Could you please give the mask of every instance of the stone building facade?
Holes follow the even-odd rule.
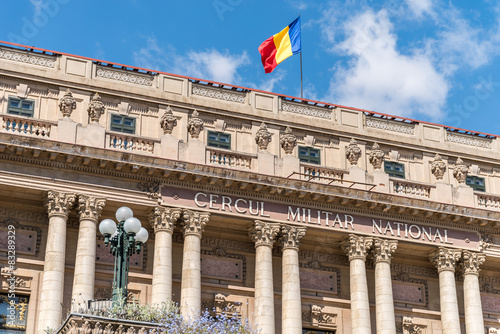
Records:
[[[143,304],[157,304],[170,298],[179,304],[183,315],[195,314],[206,308],[246,317],[264,333],[422,333],[500,333],[500,239],[498,225],[500,214],[500,140],[495,136],[346,107],[305,100],[244,88],[146,70],[55,52],[4,44],[0,46],[0,252],[3,329],[42,334],[45,328],[59,328],[67,313],[85,306],[89,300],[110,298],[114,261],[97,230],[98,221],[112,217],[119,206],[128,205],[151,233],[142,253],[130,259],[129,297]],[[15,291],[15,323],[9,323],[7,306],[13,299],[8,290]]]

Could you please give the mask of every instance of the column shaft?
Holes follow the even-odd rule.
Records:
[[[391,270],[390,263],[386,262],[378,262],[375,266],[375,282],[376,314],[376,318],[377,334],[395,334],[396,332],[395,318],[393,298],[392,285]]]
[[[350,281],[351,311],[352,333],[361,334],[371,334],[370,308],[369,305],[368,291],[366,274],[365,261],[357,258],[350,261]]]
[[[443,334],[455,334],[460,333],[460,323],[458,307],[454,271],[444,270],[439,273],[440,298],[441,318]]]
[[[283,283],[282,290],[282,332],[293,334],[293,333],[300,334],[302,333],[301,304],[301,295],[299,270],[298,251],[294,249],[283,249],[282,279]]]
[[[49,218],[49,225],[45,255],[45,260],[44,269],[41,287],[38,322],[38,327],[39,333],[44,333],[44,330],[48,328],[56,329],[61,324],[63,295],[64,287],[65,254],[66,244],[66,226],[67,218],[60,216],[53,216]]]
[[[473,274],[464,275],[464,297],[466,333],[469,334],[484,334],[484,324],[482,308],[480,294],[480,290],[478,276]]]
[[[72,310],[77,311],[81,308],[85,309],[88,301],[94,299],[95,266],[96,256],[96,220],[84,219],[80,221],[80,224],[77,245],[74,276],[72,299]]]
[[[182,315],[189,317],[199,315],[201,310],[201,276],[200,253],[200,238],[194,235],[186,235],[184,241],[183,261],[182,270],[181,296],[180,311]]]
[[[155,232],[154,266],[153,268],[152,291],[152,304],[157,305],[170,300],[172,296],[172,237],[171,233],[165,230]]]
[[[260,245],[256,247],[255,287],[255,321],[262,333],[271,334],[275,334],[274,293],[272,263],[272,248],[266,245]]]

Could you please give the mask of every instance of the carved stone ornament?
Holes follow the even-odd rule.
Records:
[[[220,293],[217,293],[214,298],[214,310],[217,315],[226,314],[227,317],[241,317],[242,313],[242,303],[238,302],[232,302],[226,300],[226,296]]]
[[[76,101],[72,95],[72,93],[69,88],[68,88],[66,92],[59,102],[59,108],[63,115],[63,117],[68,118],[70,117],[74,109],[76,109]]]
[[[152,181],[148,182],[146,181],[142,181],[137,184],[137,188],[141,191],[145,192],[148,198],[153,199],[159,199],[161,196],[159,192],[160,186],[160,182],[158,181]]]
[[[49,217],[57,215],[67,217],[69,209],[73,206],[76,200],[76,194],[62,193],[56,191],[48,190],[47,197],[45,201],[45,205],[48,211]]]
[[[400,325],[398,325],[397,332],[399,334],[423,334],[424,332],[425,326],[424,326],[413,324],[413,319],[410,317],[406,317],[404,316]]]
[[[328,312],[326,311],[326,307],[321,308],[323,307],[316,305],[311,305],[311,321],[312,325],[317,327],[320,326],[324,327],[335,328],[336,326],[336,322],[337,314]]]
[[[297,144],[297,139],[295,135],[292,132],[291,128],[288,125],[283,136],[281,136],[280,140],[280,144],[283,149],[285,152],[285,154],[292,154],[294,149]]]
[[[160,121],[161,128],[163,129],[165,135],[166,134],[171,134],[173,130],[173,129],[177,124],[177,119],[173,114],[172,110],[170,106],[167,106],[167,108]]]
[[[86,219],[97,221],[99,218],[105,205],[106,201],[104,198],[96,198],[91,196],[83,195],[78,195],[78,211],[81,220]]]
[[[373,238],[373,247],[372,252],[375,263],[380,262],[385,262],[390,263],[392,255],[397,249],[398,242],[394,240],[390,240],[377,238]]]
[[[201,118],[199,118],[199,114],[197,110],[194,110],[189,121],[188,122],[187,128],[192,138],[199,138],[199,136],[201,132],[204,128],[203,122]]]
[[[194,235],[201,238],[202,233],[205,227],[209,220],[210,213],[200,212],[189,210],[183,210],[182,214],[182,218],[184,234],[186,236],[190,235]]]
[[[349,145],[347,146],[346,147],[346,157],[351,164],[352,165],[357,165],[359,159],[361,155],[361,150],[359,146],[357,145],[357,141],[353,138],[352,138]]]
[[[462,265],[463,269],[463,275],[473,274],[474,275],[479,275],[480,267],[485,261],[485,255],[480,253],[473,252],[464,250],[463,253],[463,261]]]
[[[363,237],[351,234],[349,236],[341,245],[342,250],[346,253],[350,261],[354,259],[359,259],[366,260],[366,256],[369,250],[373,243],[373,239],[369,237]]]
[[[458,158],[455,165],[453,172],[453,176],[456,178],[460,185],[461,184],[465,184],[468,172],[468,166],[466,166],[463,162],[461,158]]]
[[[432,163],[431,164],[431,172],[436,178],[436,180],[442,180],[444,175],[446,171],[446,165],[444,161],[441,158],[439,154],[436,154]]]
[[[104,105],[101,100],[101,98],[98,93],[95,93],[95,94],[90,102],[87,110],[91,121],[92,122],[98,123],[101,115],[104,114]]]
[[[433,252],[430,256],[430,261],[435,265],[439,272],[446,270],[455,272],[455,266],[456,262],[460,259],[462,253],[460,250],[448,249],[443,247],[439,247],[437,251]]]
[[[369,162],[373,165],[374,169],[377,170],[381,169],[382,164],[384,160],[385,154],[380,148],[378,144],[374,143],[371,151],[368,157]]]
[[[255,247],[263,245],[271,247],[276,236],[279,233],[280,227],[278,223],[270,223],[259,221],[255,221],[254,225],[250,228],[249,233],[250,238],[255,242]]]
[[[262,123],[259,129],[256,134],[255,139],[257,145],[258,145],[259,149],[264,151],[267,150],[268,144],[271,142],[272,138],[272,133],[269,132],[265,123]]]
[[[305,235],[307,228],[303,227],[298,227],[286,225],[281,226],[281,241],[283,249],[289,249],[287,248],[298,250],[299,248],[300,241]]]
[[[166,231],[171,234],[173,233],[174,226],[180,218],[182,213],[181,209],[156,206],[150,214],[149,219],[150,223],[156,233],[159,231]]]

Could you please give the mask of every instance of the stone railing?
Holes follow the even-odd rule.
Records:
[[[480,192],[475,192],[476,204],[477,207],[490,209],[499,210],[500,210],[500,196],[498,195],[487,194]]]
[[[0,115],[2,124],[1,128],[3,132],[12,132],[32,136],[42,137],[49,138],[50,136],[52,126],[57,124],[56,122],[46,121],[30,118],[32,117],[26,117],[7,114],[2,114],[4,115]]]
[[[123,133],[106,131],[106,146],[107,148],[130,151],[135,153],[154,154],[154,149],[155,143],[160,143],[160,141],[155,139],[140,137],[141,136],[128,135]]]
[[[391,193],[405,196],[427,198],[431,198],[431,189],[435,187],[433,185],[416,182],[394,178],[390,178],[390,191]]]
[[[208,146],[206,151],[207,157],[206,161],[210,164],[220,165],[226,167],[241,169],[252,169],[252,160],[256,160],[256,155],[240,152],[236,152],[228,150],[209,147]]]
[[[155,333],[158,327],[158,324],[144,322],[116,319],[90,315],[74,314],[70,314],[66,320],[56,333],[72,334],[73,333],[104,333],[108,334],[121,333],[133,333],[138,334]]]
[[[332,168],[305,163],[300,163],[300,170],[301,178],[307,180],[312,180],[316,182],[328,183],[329,184],[338,183],[342,183],[344,179],[344,175],[348,174],[347,170]]]

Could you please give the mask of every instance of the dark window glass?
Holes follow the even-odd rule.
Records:
[[[225,133],[212,131],[208,131],[207,140],[207,145],[211,147],[221,148],[226,149],[231,149],[231,135]]]
[[[392,177],[405,178],[404,164],[400,163],[387,161],[384,161],[384,170],[388,175]]]
[[[9,298],[9,294],[0,294],[0,333],[13,334],[17,334],[26,333],[26,328],[27,322],[28,312],[29,296],[21,296],[16,294],[14,298]]]
[[[298,150],[299,156],[299,160],[302,162],[316,164],[320,164],[320,151],[321,150],[310,147],[305,147],[299,146]]]
[[[9,97],[7,113],[15,115],[23,116],[28,117],[33,117],[34,109],[34,101],[11,97]]]
[[[135,124],[136,118],[121,115],[113,114],[111,117],[111,130],[114,131],[126,133],[131,134],[135,134]]]
[[[473,188],[474,190],[479,191],[485,191],[485,179],[480,177],[474,176],[467,176],[466,180],[466,184]]]

